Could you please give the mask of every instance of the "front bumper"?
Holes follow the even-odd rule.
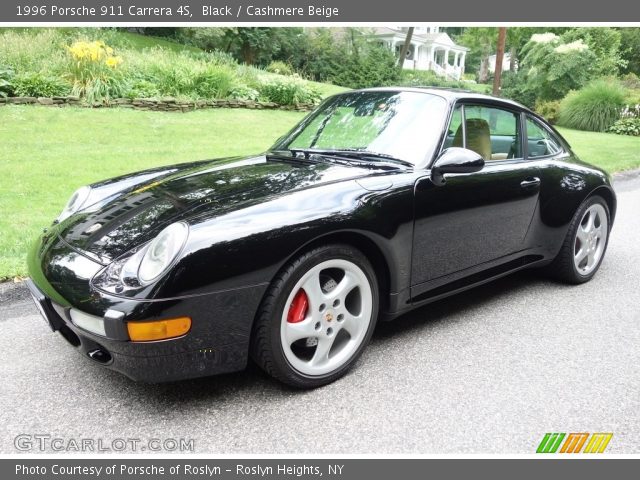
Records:
[[[153,342],[131,342],[127,340],[118,340],[94,334],[74,325],[69,314],[70,308],[64,307],[54,302],[43,293],[30,279],[26,281],[37,307],[51,329],[60,333],[63,338],[83,355],[101,366],[120,372],[133,380],[154,383],[172,381],[238,371],[246,367],[248,356],[250,325],[252,316],[246,317],[247,328],[225,329],[213,327],[208,332],[200,328],[194,329],[182,338]],[[210,308],[209,312],[225,311],[224,304],[228,304],[229,296],[227,291],[221,304],[214,293],[195,303],[201,303],[200,308]],[[214,324],[222,318],[210,312],[207,319],[197,315],[194,324],[203,320],[210,324]],[[184,304],[182,310],[194,311],[194,304],[189,309]],[[246,299],[246,292],[240,297]]]
[[[163,300],[124,299],[98,291],[90,286],[90,279],[82,274],[97,271],[101,266],[91,267],[86,258],[78,260],[79,252],[69,251],[65,253],[63,263],[53,247],[43,252],[41,244],[30,252],[29,263],[31,278],[26,283],[39,310],[51,329],[58,332],[85,357],[102,366],[121,373],[134,380],[153,383],[179,380],[231,372],[245,369],[247,362],[252,322],[266,287],[261,285]],[[129,341],[126,325],[128,321],[151,321],[186,316],[192,319],[191,331],[181,337],[162,341],[142,342]],[[104,335],[95,334],[74,324],[70,313],[73,308],[104,321]],[[57,278],[55,265],[82,265],[73,273],[67,268],[63,278]]]

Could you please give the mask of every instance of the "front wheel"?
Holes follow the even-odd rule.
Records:
[[[312,250],[297,259],[281,272],[272,284],[264,299],[257,317],[252,339],[252,357],[267,373],[289,385],[301,388],[313,388],[329,383],[344,375],[357,359],[370,339],[376,322],[378,310],[378,289],[375,273],[371,265],[361,252],[347,245],[331,245]]]

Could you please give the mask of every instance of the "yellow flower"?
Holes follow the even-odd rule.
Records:
[[[88,60],[92,62],[101,62],[106,57],[112,57],[114,50],[106,45],[103,41],[95,41],[91,42],[83,41],[77,41],[67,48],[72,57],[77,60]]]
[[[122,63],[122,58],[117,56],[111,56],[107,58],[105,62],[108,67],[114,68],[118,66],[118,65]]]

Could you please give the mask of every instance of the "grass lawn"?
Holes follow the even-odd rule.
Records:
[[[558,130],[570,144],[575,153],[584,161],[599,166],[612,173],[636,168],[640,168],[640,137],[626,136],[607,133],[601,133],[581,131],[564,128],[558,128]]]
[[[0,106],[0,279],[26,275],[25,252],[38,233],[56,217],[73,191],[80,186],[117,175],[160,165],[231,155],[260,153],[302,118],[303,113],[296,112],[231,109],[202,110],[184,114],[136,111],[124,109],[59,109],[29,106]],[[640,167],[640,138],[559,129],[582,159],[614,171]]]
[[[225,156],[258,153],[264,150],[302,118],[303,112],[261,111],[242,109],[216,109],[182,113],[147,112],[122,109],[59,109],[29,106],[0,106],[0,279],[26,275],[25,252],[42,228],[47,226],[57,216],[73,191],[80,186],[117,175],[161,165]]]

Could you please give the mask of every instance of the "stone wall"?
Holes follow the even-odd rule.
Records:
[[[66,97],[18,97],[0,98],[0,106],[11,104],[24,105],[28,104],[55,107],[75,106],[89,108],[110,108],[114,107],[153,111],[184,112],[200,109],[215,108],[275,109],[282,110],[309,111],[314,108],[314,104],[281,105],[271,102],[264,102],[245,100],[180,100],[173,98],[147,99],[130,99],[126,98],[114,99],[107,104],[88,104],[82,101],[78,97],[68,96]]]

